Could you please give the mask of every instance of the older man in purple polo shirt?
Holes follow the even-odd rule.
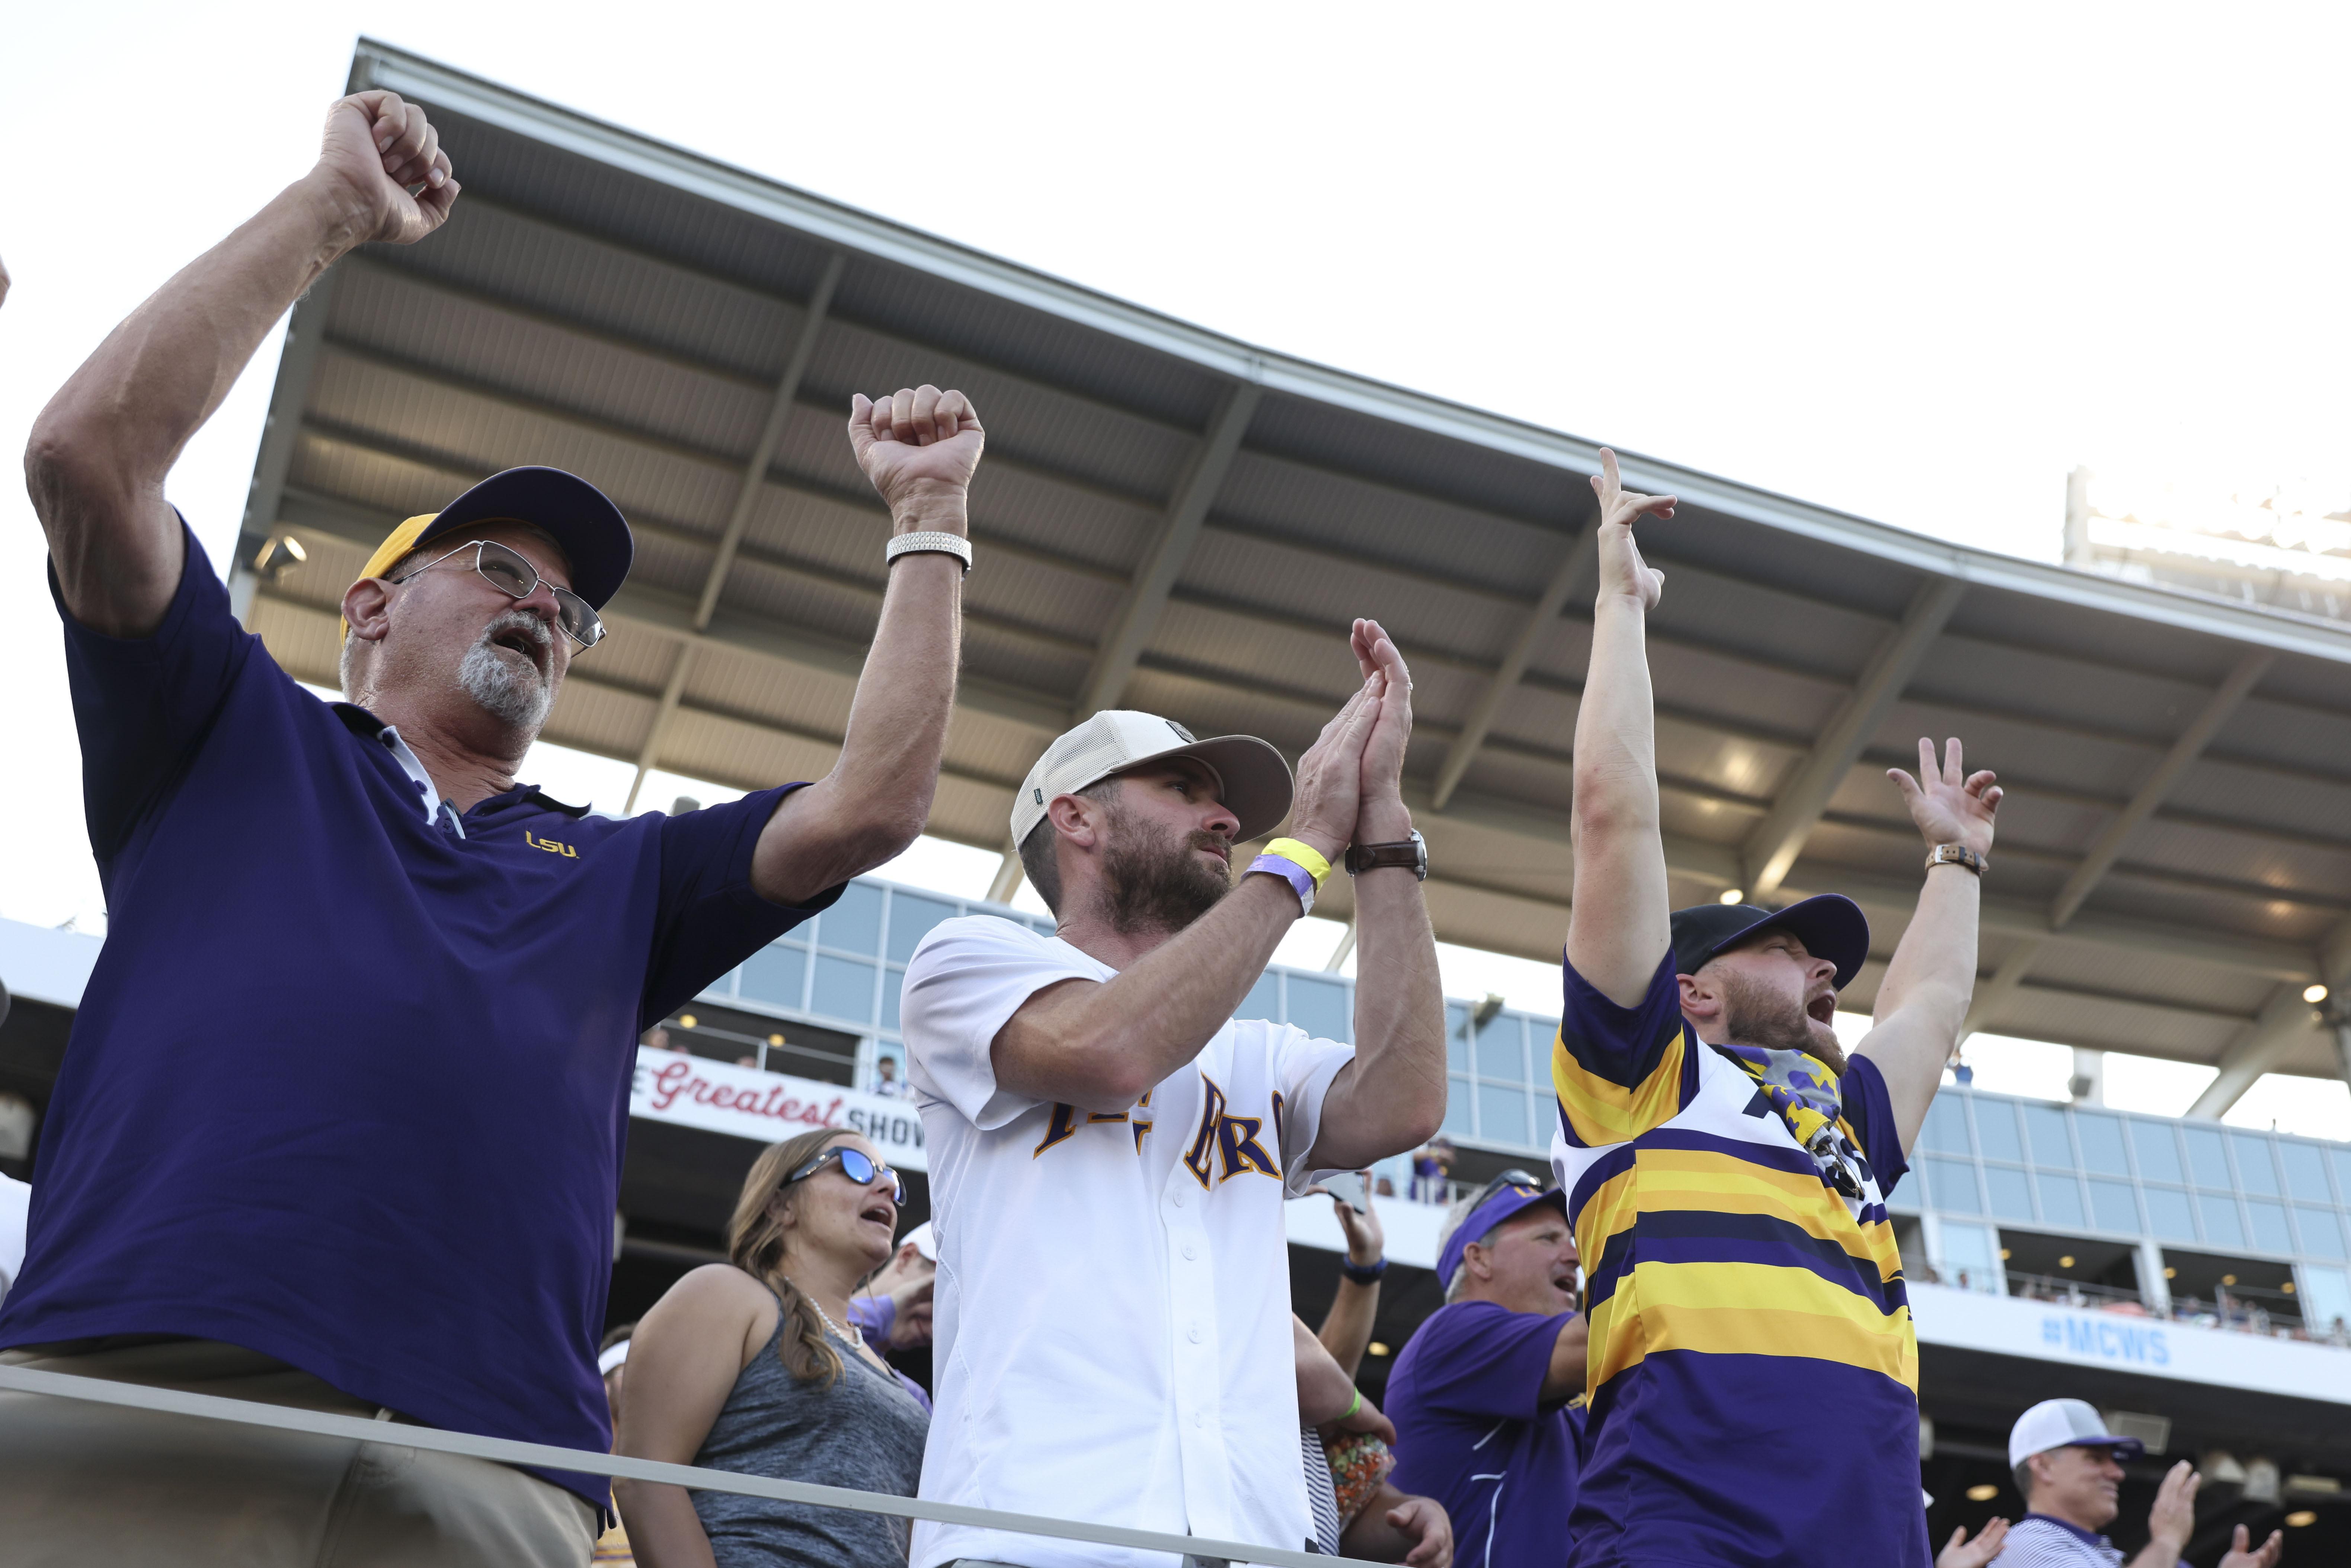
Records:
[[[619,821],[554,801],[515,779],[574,657],[590,654],[632,559],[626,522],[590,483],[549,468],[509,470],[396,528],[344,597],[346,704],[318,702],[235,623],[222,586],[162,492],[167,471],[271,326],[324,268],[360,243],[419,241],[446,219],[459,187],[423,112],[377,90],[333,105],[316,168],[141,305],[59,392],[34,428],[26,470],[47,541],[83,756],[87,824],[109,898],[110,927],[48,1113],[25,1268],[0,1316],[8,1363],[387,1418],[386,1441],[354,1444],[25,1394],[0,1395],[0,1526],[11,1563],[581,1564],[607,1493],[601,1478],[534,1475],[399,1446],[398,1420],[602,1452],[610,1437],[597,1365],[634,1043],[640,1032],[910,841],[926,820],[954,689],[967,491],[983,435],[962,395],[928,389],[852,403],[852,444],[893,517],[880,622],[832,772],[711,810]]]

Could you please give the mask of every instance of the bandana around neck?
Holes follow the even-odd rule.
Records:
[[[1844,1155],[1848,1145],[1838,1125],[1843,1111],[1837,1077],[1817,1057],[1797,1051],[1727,1044],[1715,1047],[1756,1082],[1758,1089],[1796,1140],[1816,1162],[1825,1181],[1850,1199],[1862,1197],[1859,1176]]]

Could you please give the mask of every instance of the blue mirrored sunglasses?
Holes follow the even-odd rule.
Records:
[[[807,1178],[828,1164],[837,1161],[846,1177],[862,1186],[869,1185],[883,1176],[891,1179],[893,1202],[902,1207],[906,1200],[903,1176],[889,1166],[876,1162],[860,1149],[836,1145],[790,1173],[782,1185],[789,1186]]]

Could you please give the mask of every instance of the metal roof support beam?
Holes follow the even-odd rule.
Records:
[[[1212,420],[1188,471],[1166,510],[1165,521],[1098,651],[1072,714],[1077,720],[1118,705],[1180,574],[1195,547],[1210,507],[1261,396],[1260,387],[1246,382],[1233,385]]]
[[[985,895],[989,903],[1008,904],[1020,886],[1026,872],[1019,855],[1018,843],[1008,836],[1008,841],[998,867]]]
[[[330,308],[340,269],[329,267],[293,306],[239,536],[230,562],[229,587],[233,614],[248,626],[257,578],[253,563],[269,532],[277,528],[281,503]]]
[[[2018,993],[2043,945],[2041,941],[2027,941],[2017,946],[2001,965],[1991,980],[1975,989],[1955,1044],[1955,1050],[1985,1026],[1990,1018]]]
[[[1955,610],[1965,591],[1965,584],[1954,579],[1931,579],[1916,593],[1902,622],[1877,653],[1855,690],[1773,804],[1772,810],[1749,836],[1742,856],[1747,871],[1746,893],[1750,901],[1768,898],[1777,892],[1832,798],[1871,740]]]
[[[1581,592],[1590,592],[1597,577],[1597,527],[1591,525],[1573,541],[1464,723],[1461,731],[1448,749],[1431,792],[1432,805],[1441,813],[1474,760],[1504,702],[1517,685],[1543,639],[1553,631],[1567,600]]]
[[[768,415],[744,471],[734,505],[718,542],[693,616],[692,627],[697,633],[708,628],[751,517],[766,487],[767,476],[793,409],[820,330],[846,263],[846,256],[835,252],[810,301],[790,357],[775,387]],[[679,643],[670,676],[638,758],[623,810],[632,813],[643,783],[653,765],[696,655],[694,643]]]
[[[2316,1008],[2302,999],[2303,983],[2292,980],[2275,989],[2253,1024],[2221,1053],[2219,1073],[2185,1113],[2189,1119],[2219,1120],[2253,1083],[2304,1042],[2316,1026]]]
[[[2246,652],[2139,789],[2091,847],[2052,902],[2052,927],[2063,928],[2120,856],[2126,840],[2158,807],[2269,669],[2276,655],[2270,650],[2256,649]]]

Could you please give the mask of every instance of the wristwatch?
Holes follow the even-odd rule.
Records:
[[[1344,868],[1352,877],[1370,869],[1390,866],[1405,867],[1413,870],[1417,880],[1426,880],[1428,862],[1425,840],[1419,831],[1414,831],[1407,841],[1381,843],[1351,845],[1344,858]]]
[[[1989,862],[1985,856],[1967,846],[1956,843],[1946,843],[1935,847],[1925,861],[1926,869],[1930,870],[1940,864],[1959,864],[1980,878],[1988,870]]]

